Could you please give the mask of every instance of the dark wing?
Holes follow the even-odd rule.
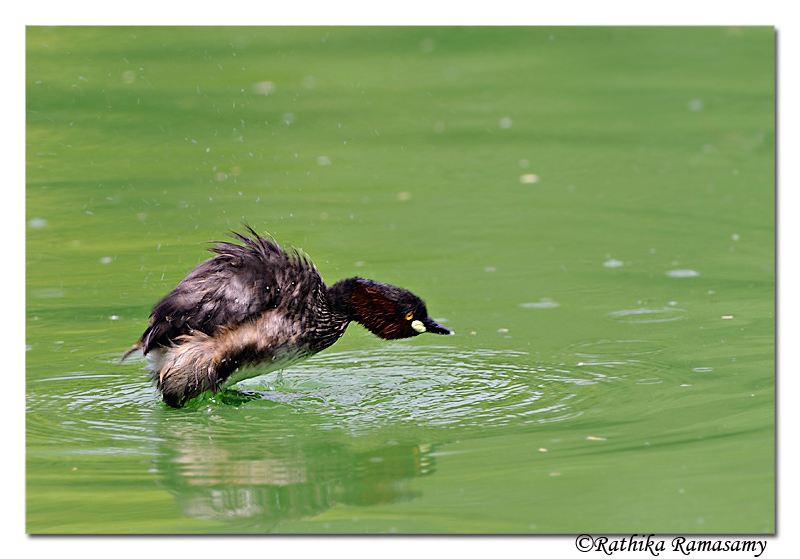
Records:
[[[133,350],[140,346],[145,354],[155,347],[168,346],[178,337],[196,330],[212,336],[221,326],[232,326],[281,305],[287,298],[297,300],[296,294],[308,290],[319,291],[324,282],[308,257],[297,251],[287,253],[272,239],[264,239],[248,227],[251,236],[235,233],[231,235],[243,243],[220,242],[209,250],[216,253],[215,257],[198,265],[174,290],[157,304],[151,314],[150,324]]]

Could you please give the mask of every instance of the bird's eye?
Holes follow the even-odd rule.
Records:
[[[408,320],[412,320],[414,315],[412,314],[414,313],[408,312],[405,317],[407,321]]]

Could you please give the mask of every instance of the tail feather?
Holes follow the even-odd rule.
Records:
[[[132,354],[138,350],[140,350],[142,347],[141,341],[139,341],[126,351],[121,357],[119,361],[120,363],[122,362]]]
[[[153,376],[165,402],[172,407],[182,407],[185,402],[207,390],[216,391],[225,379],[220,376],[220,366],[223,362],[217,349],[213,338],[199,332],[195,332],[191,335],[179,338],[177,347],[166,348],[160,368],[153,371]]]

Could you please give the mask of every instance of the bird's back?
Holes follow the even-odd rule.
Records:
[[[307,256],[299,251],[285,251],[272,239],[262,238],[248,227],[251,237],[234,232],[233,236],[243,243],[220,242],[210,249],[216,256],[200,264],[165,297],[153,309],[148,327],[137,344],[146,355],[152,348],[174,345],[178,337],[198,331],[212,337],[223,327],[228,329],[255,319],[270,309],[296,314],[298,320],[305,320],[304,307],[317,298],[324,288],[323,280]]]

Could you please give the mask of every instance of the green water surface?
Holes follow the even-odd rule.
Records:
[[[374,533],[770,533],[775,531],[774,29],[770,28],[225,28],[27,28],[26,346],[26,520],[29,533]],[[425,298],[432,316],[458,333],[385,343],[354,324],[336,345],[304,363],[241,383],[251,398],[233,392],[201,397],[178,411],[163,405],[138,359],[120,364],[118,358],[142,333],[152,306],[208,254],[205,248],[245,222],[309,253],[327,282],[358,275],[403,286]]]

